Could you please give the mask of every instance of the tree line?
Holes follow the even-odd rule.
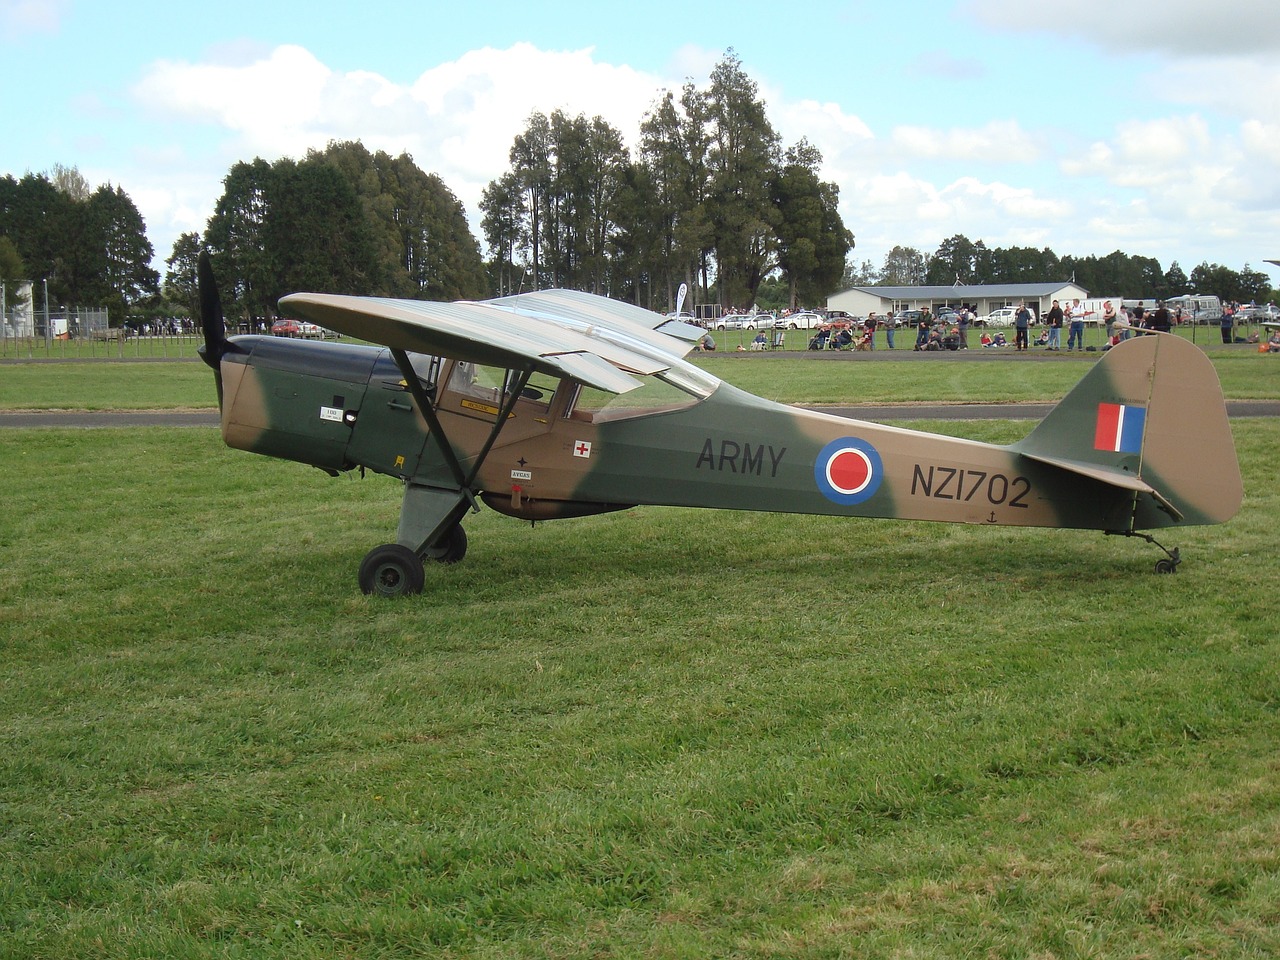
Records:
[[[893,286],[1024,283],[1069,279],[1095,294],[1161,299],[1191,293],[1215,295],[1226,301],[1263,303],[1276,297],[1267,275],[1246,265],[1239,271],[1217,264],[1201,263],[1188,276],[1176,260],[1165,271],[1157,259],[1126,254],[1118,250],[1104,256],[1058,256],[1050,248],[1038,249],[1026,247],[988,248],[982,240],[973,241],[960,234],[943,241],[931,256],[907,245],[893,247],[878,270],[872,262],[849,263],[841,282],[842,288],[875,285]]]
[[[832,292],[854,286],[981,284],[1073,279],[1087,290],[1155,298],[1195,291],[1246,302],[1274,297],[1265,274],[1204,263],[1187,276],[1176,261],[1165,271],[1156,259],[1115,252],[1104,256],[1073,257],[1030,247],[992,248],[957,234],[930,253],[895,245],[880,266],[846,259],[855,242],[838,213],[839,188],[820,179],[821,153],[804,139],[784,150],[754,83],[731,48],[713,70],[706,86],[664,91],[641,119],[639,141],[629,151],[620,132],[600,117],[535,112],[509,147],[509,169],[484,188],[479,210],[487,257],[468,225],[463,205],[437,175],[422,171],[409,155],[370,151],[357,141],[334,142],[299,159],[241,161],[231,167],[204,233],[185,233],[175,242],[161,287],[141,216],[123,189],[107,185],[92,190],[74,168],[0,179],[0,280],[45,278],[52,303],[110,307],[113,318],[196,314],[195,267],[201,249],[211,253],[228,315],[248,319],[273,316],[279,296],[300,290],[442,300],[477,298],[555,286],[588,290],[663,311],[673,309],[681,283],[693,291],[690,302],[771,309],[821,305]]]
[[[673,308],[679,284],[687,284],[699,300],[713,299],[723,307],[754,302],[763,281],[772,274],[783,278],[791,303],[823,299],[837,287],[853,238],[837,213],[838,187],[819,180],[820,152],[805,140],[783,151],[755,85],[731,49],[713,70],[705,90],[687,82],[680,92],[666,91],[642,118],[635,156],[627,151],[620,132],[601,118],[534,112],[509,152],[510,169],[485,189],[480,206],[494,284],[503,293],[549,286],[569,286],[626,299],[661,311]]]
[[[407,154],[370,153],[361,143],[333,142],[321,151],[311,150],[301,162],[286,157],[271,164],[260,158],[235,164],[224,180],[224,190],[202,236],[192,233],[180,235],[167,261],[166,290],[171,299],[196,311],[196,265],[201,249],[209,250],[226,314],[248,320],[274,316],[276,300],[289,293],[306,290],[415,299],[448,300],[483,297],[489,290],[479,247],[468,226],[462,204],[437,175],[424,173]]]
[[[155,252],[146,236],[144,220],[123,188],[107,184],[92,189],[78,170],[58,165],[50,174],[25,174],[20,180],[8,174],[0,178],[0,278],[8,292],[8,307],[12,307],[19,281],[33,281],[43,287],[36,296],[43,297],[46,291],[50,305],[90,307],[106,306],[113,317],[123,317],[133,305],[156,300],[161,280],[150,264]]]

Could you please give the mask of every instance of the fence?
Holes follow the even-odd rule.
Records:
[[[152,328],[142,333],[126,328],[112,328],[105,325],[105,311],[101,311],[101,324],[95,323],[98,317],[67,319],[66,327],[57,322],[60,318],[52,317],[49,324],[39,323],[23,332],[8,322],[0,323],[0,359],[17,360],[140,359],[184,359],[196,357],[196,349],[203,341],[203,337],[183,326]]]

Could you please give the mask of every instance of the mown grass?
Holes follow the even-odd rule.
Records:
[[[390,603],[359,596],[353,574],[364,551],[394,534],[399,488],[382,478],[342,478],[225,449],[210,430],[0,431],[0,549],[0,957],[1042,957],[1275,956],[1280,947],[1280,682],[1275,545],[1280,426],[1269,420],[1234,422],[1248,493],[1235,521],[1169,534],[1188,558],[1177,576],[1153,576],[1151,547],[1096,535],[655,508],[531,527],[489,512],[468,519],[472,548],[463,564],[431,569],[423,596]],[[975,421],[927,426],[981,439],[1010,441],[1025,425]]]
[[[759,395],[787,403],[827,404],[907,402],[1046,402],[1062,398],[1100,354],[1033,362],[1009,355],[1009,361],[968,362],[953,356],[920,358],[903,349],[895,362],[864,362],[862,358],[836,360],[751,353],[728,356],[693,356],[693,361],[718,377]],[[0,410],[66,409],[109,410],[212,407],[216,404],[211,375],[201,362],[157,362],[0,364]],[[1227,396],[1233,399],[1280,399],[1280,358],[1241,347],[1208,350]]]

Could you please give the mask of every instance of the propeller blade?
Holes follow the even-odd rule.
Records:
[[[224,318],[217,286],[208,252],[201,250],[197,267],[197,277],[200,302],[200,321],[205,340],[204,346],[198,351],[205,362],[216,371],[228,345]]]

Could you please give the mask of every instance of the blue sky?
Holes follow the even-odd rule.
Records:
[[[247,2],[189,5],[139,0],[0,0],[0,117],[0,173],[48,172],[56,164],[78,167],[90,183],[121,184],[140,208],[160,262],[182,231],[203,230],[229,166],[239,160],[300,155],[333,139],[361,139],[369,148],[408,153],[451,186],[476,224],[479,192],[507,168],[507,151],[532,111],[601,114],[633,144],[642,115],[662,90],[702,83],[729,47],[756,83],[785,146],[807,137],[824,154],[824,177],[840,185],[842,217],[858,238],[853,257],[879,265],[895,243],[930,252],[958,232],[992,246],[1027,245],[1079,256],[1122,250],[1191,269],[1202,261],[1263,270],[1280,287],[1280,270],[1262,261],[1280,257],[1280,8],[1276,0],[1075,0],[1071,3],[1012,0],[812,0],[804,2],[515,3]]]

